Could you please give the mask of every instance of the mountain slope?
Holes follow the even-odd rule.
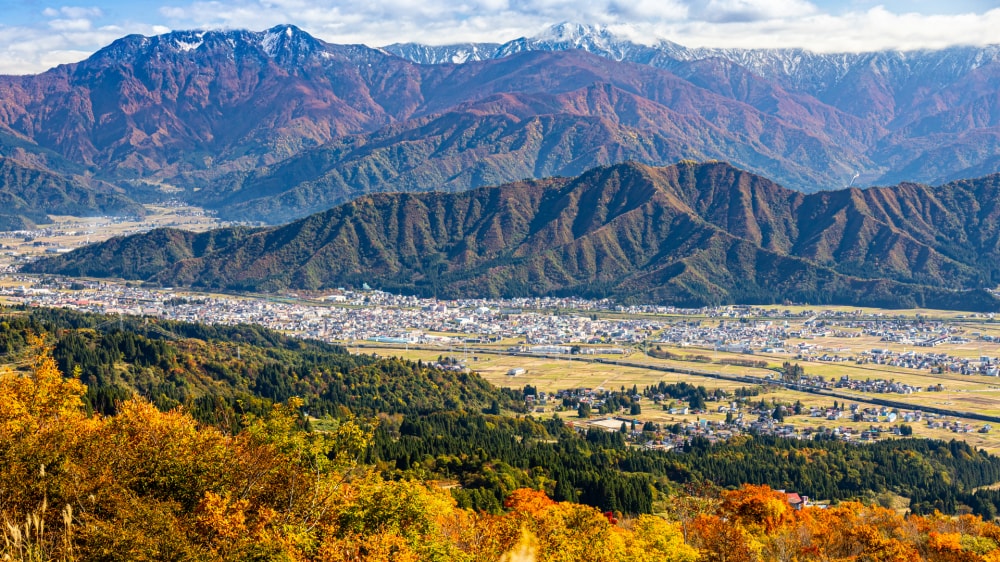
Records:
[[[31,222],[48,223],[48,214],[85,216],[108,215],[122,215],[143,216],[146,210],[129,199],[121,190],[102,182],[80,177],[69,177],[53,173],[47,170],[28,166],[12,159],[0,156],[0,220],[10,226],[30,226]]]
[[[380,48],[327,44],[290,25],[262,31],[180,31],[154,37],[128,36],[83,61],[34,76],[0,77],[0,154],[55,174],[96,178],[127,187],[128,196],[156,199],[159,187],[180,188],[174,196],[215,209],[230,218],[275,222],[297,218],[368,192],[462,190],[534,177],[578,174],[591,167],[633,160],[652,165],[670,164],[682,159],[721,159],[806,192],[845,185],[908,181],[935,183],[997,172],[1000,125],[1000,48],[961,48],[925,52],[824,55],[795,50],[762,51],[690,49],[666,41],[644,46],[622,39],[604,28],[565,24],[532,38],[523,38],[501,45],[473,44],[436,48],[414,44]]]
[[[120,39],[81,63],[61,66],[37,76],[0,77],[0,127],[113,177],[136,177],[195,181],[209,179],[226,170],[242,169],[277,160],[340,135],[376,129],[392,120],[391,111],[404,112],[408,96],[395,85],[395,73],[413,66],[365,47],[328,45],[289,25],[262,32],[237,31],[177,32],[154,37],[130,36]],[[377,65],[375,70],[361,64],[368,60]]]
[[[855,167],[860,185],[914,181],[938,183],[997,171],[993,141],[997,127],[993,116],[1000,115],[1000,102],[995,96],[1000,78],[1000,45],[902,52],[892,51],[861,53],[816,53],[801,49],[733,49],[689,48],[663,40],[646,45],[626,38],[637,33],[617,35],[606,27],[563,22],[533,37],[523,37],[495,47],[491,44],[463,45],[467,60],[488,61],[524,52],[581,50],[618,62],[630,62],[664,69],[714,93],[748,102],[767,114],[786,114],[789,98],[811,108],[806,120],[847,114],[873,127],[864,153],[872,162]],[[451,46],[395,45],[385,49],[409,60],[442,62]],[[757,97],[758,104],[746,97],[755,88],[759,91],[782,91],[785,95]],[[827,182],[822,187],[837,187],[844,184]]]
[[[593,169],[577,177],[529,181],[457,193],[372,194],[279,228],[223,230],[200,234],[164,230],[111,241],[33,264],[30,271],[151,280],[165,284],[240,290],[318,289],[366,283],[390,290],[454,297],[568,294],[687,305],[790,300],[893,306],[934,306],[994,310],[1000,303],[984,290],[1000,283],[1000,238],[997,227],[1000,175],[933,188],[910,184],[890,188],[854,189],[805,195],[725,164],[683,164],[659,168],[630,163]]]
[[[597,83],[577,90],[555,94],[498,94],[435,117],[411,120],[372,134],[346,137],[264,169],[236,178],[237,188],[219,183],[221,193],[211,188],[199,194],[208,203],[221,209],[221,215],[271,221],[292,219],[304,212],[317,212],[361,194],[380,191],[458,191],[525,178],[580,174],[588,168],[630,160],[648,163],[674,162],[694,154],[703,159],[725,159],[734,146],[742,146],[743,162],[785,162],[782,177],[798,184],[820,185],[825,177],[848,174],[858,151],[831,145],[827,131],[805,131],[777,118],[763,116],[742,103],[706,96],[675,78],[658,85],[653,75],[644,86],[650,91],[658,87],[658,94],[639,95],[610,83]],[[675,109],[650,101],[649,97],[673,97]],[[762,174],[772,167],[750,168]]]

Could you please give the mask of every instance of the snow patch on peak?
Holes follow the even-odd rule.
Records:
[[[270,29],[269,31],[265,32],[261,42],[261,46],[265,53],[272,56],[276,54],[280,48],[281,38],[281,33],[277,33]]]
[[[200,40],[198,41],[187,41],[178,39],[176,44],[179,49],[183,51],[191,51],[196,49],[201,46],[204,42]]]
[[[533,38],[537,41],[572,42],[577,42],[592,37],[608,37],[607,27],[594,25],[569,22],[563,22],[552,26],[537,36]]]
[[[379,48],[382,53],[394,55],[419,64],[463,64],[469,62],[487,60],[496,58],[496,51],[499,45],[491,43],[471,43],[434,46],[411,43],[397,43]]]
[[[298,54],[305,54],[313,50],[313,42],[311,37],[292,25],[280,25],[267,30],[263,32],[260,42],[261,47],[266,54],[273,57],[284,51],[289,51]]]
[[[652,55],[640,51],[649,51],[649,47],[637,44],[617,34],[605,25],[594,25],[564,22],[550,27],[538,35],[531,37],[524,37],[504,44],[497,52],[497,56],[506,56],[525,51],[550,51],[572,49],[579,49],[619,61],[635,58],[647,58]]]
[[[203,31],[189,31],[187,32],[176,32],[169,35],[172,40],[173,46],[178,50],[184,52],[192,51],[203,45],[205,32]]]

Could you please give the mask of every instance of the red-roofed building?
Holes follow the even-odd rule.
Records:
[[[797,510],[801,510],[806,504],[807,498],[805,498],[796,493],[786,493],[786,498],[791,507]]]

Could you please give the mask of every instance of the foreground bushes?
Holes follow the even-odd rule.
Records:
[[[266,417],[247,416],[240,431],[232,435],[200,424],[181,411],[162,412],[141,399],[128,400],[114,416],[86,416],[81,402],[85,387],[76,380],[63,378],[39,340],[34,342],[34,358],[25,373],[0,373],[0,518],[4,524],[0,555],[16,560],[390,560],[497,560],[513,549],[546,559],[577,559],[585,553],[592,560],[694,560],[695,550],[684,545],[678,527],[660,518],[644,517],[617,527],[593,507],[553,502],[537,491],[517,492],[504,515],[488,515],[458,508],[449,492],[434,485],[411,481],[386,481],[358,462],[371,439],[371,428],[354,420],[342,421],[327,432],[306,432],[300,427],[297,401],[278,406]]]

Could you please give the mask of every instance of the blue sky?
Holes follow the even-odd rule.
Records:
[[[1000,6],[1000,0],[848,0],[844,1],[816,0],[88,0],[2,0],[4,9],[0,18],[0,73],[33,73],[61,63],[79,61],[116,38],[130,33],[155,34],[175,29],[238,28],[261,29],[290,22],[327,41],[363,43],[377,46],[399,41],[417,41],[435,44],[470,41],[503,41],[538,33],[551,24],[567,21],[600,24],[642,43],[665,38],[688,46],[740,47],[802,47],[820,51],[938,48],[955,44],[1000,43]]]

